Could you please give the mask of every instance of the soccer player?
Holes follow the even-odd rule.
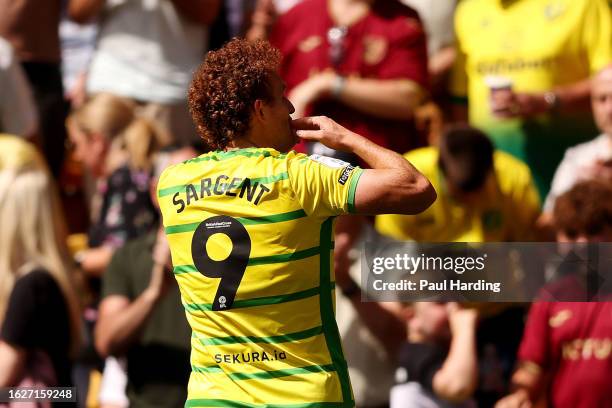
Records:
[[[284,95],[284,85],[278,74],[281,53],[266,42],[235,39],[218,51],[211,52],[195,74],[189,93],[189,102],[197,129],[207,143],[217,150],[168,168],[160,177],[158,195],[174,268],[188,320],[193,331],[191,361],[192,371],[188,388],[187,407],[353,407],[354,403],[346,365],[334,316],[334,280],[332,268],[334,217],[341,214],[394,212],[408,214],[420,213],[435,200],[436,194],[428,180],[400,155],[383,148],[323,117],[290,120],[293,107]],[[362,158],[372,169],[363,170],[336,159],[299,154],[291,151],[299,137],[318,141],[332,148],[353,153]]]

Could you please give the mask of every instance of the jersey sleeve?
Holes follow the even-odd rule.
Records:
[[[606,0],[589,0],[586,7],[584,20],[582,26],[583,46],[585,47],[589,61],[589,66],[591,73],[595,73],[612,62],[612,18],[610,6]]]
[[[332,216],[355,212],[355,193],[358,182],[363,170],[348,163],[334,158],[318,155],[307,156],[303,154],[298,154],[287,160],[288,174],[292,189],[305,212],[309,215],[320,216]]]

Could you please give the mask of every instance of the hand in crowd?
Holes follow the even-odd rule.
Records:
[[[355,215],[348,217],[340,217],[336,227],[336,234],[334,238],[334,265],[335,279],[338,289],[344,290],[349,289],[355,284],[349,274],[352,260],[349,254],[360,234],[362,226],[365,221],[361,216]]]
[[[503,398],[496,403],[495,408],[531,408],[533,405],[526,390],[520,389],[509,395]]]
[[[443,132],[444,124],[444,117],[440,107],[433,102],[429,102],[419,106],[415,112],[415,121],[417,129],[422,136],[423,134],[429,145],[436,145],[440,136]]]
[[[102,245],[102,246],[86,249],[75,254],[75,259],[80,268],[88,275],[93,276],[101,276],[110,262],[114,252],[113,248],[107,245]]]
[[[259,0],[256,6],[251,19],[251,26],[246,35],[249,40],[266,39],[272,26],[275,22],[278,16],[273,0]]]
[[[474,330],[476,324],[478,319],[478,309],[462,307],[458,302],[449,302],[447,305],[448,319],[452,335],[462,330]]]
[[[529,117],[548,112],[551,107],[542,94],[534,93],[516,93],[510,89],[494,91],[491,96],[491,110],[495,116],[505,119]]]
[[[158,300],[166,293],[170,286],[172,278],[172,265],[170,249],[163,229],[161,227],[157,234],[155,244],[153,250],[153,256],[154,266],[151,273],[151,277],[147,291],[153,299]]]
[[[345,288],[351,286],[351,279],[349,273],[351,261],[348,255],[350,248],[343,248],[339,252],[338,247],[338,235],[335,238],[334,265],[335,277],[335,281],[339,288]]]
[[[86,91],[87,73],[83,71],[76,79],[74,85],[68,91],[66,97],[70,101],[72,109],[77,109],[83,105],[87,99],[87,89]]]
[[[329,95],[332,91],[337,76],[332,70],[327,70],[313,75],[292,90],[288,96],[288,98],[294,106],[295,110],[294,117],[299,118],[304,116],[309,105],[320,99]]]

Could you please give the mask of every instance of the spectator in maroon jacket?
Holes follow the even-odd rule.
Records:
[[[527,408],[544,398],[552,408],[588,408],[592,407],[607,408],[612,407],[610,392],[612,384],[612,302],[551,302],[541,301],[533,304],[530,310],[518,356],[521,362],[513,377],[514,392],[497,403],[496,408]],[[612,242],[612,184],[594,181],[588,181],[576,185],[555,201],[554,215],[558,242]]]
[[[270,39],[272,43],[280,49],[284,56],[281,74],[287,84],[290,99],[296,108],[295,117],[303,116],[307,112],[314,115],[322,114],[332,117],[342,125],[369,138],[380,145],[402,153],[419,145],[412,121],[414,110],[419,104],[427,86],[427,51],[424,31],[417,13],[395,0],[387,1],[351,1],[305,0],[280,16],[273,28]]]

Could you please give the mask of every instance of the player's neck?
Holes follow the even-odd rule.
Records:
[[[231,141],[228,145],[225,150],[234,150],[253,147],[259,148],[260,146],[255,142],[248,137],[244,137]]]

